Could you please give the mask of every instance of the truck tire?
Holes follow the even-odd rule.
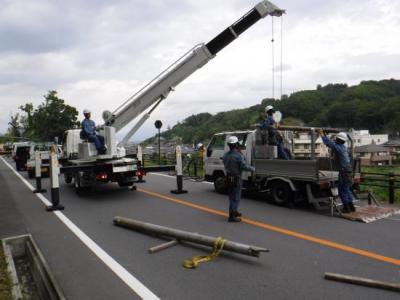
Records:
[[[82,187],[81,186],[79,173],[75,174],[74,175],[74,188],[76,193],[80,193],[82,191]]]
[[[34,171],[30,169],[28,171],[28,177],[31,179],[35,177]]]
[[[274,203],[281,206],[292,203],[293,201],[294,194],[291,188],[288,183],[281,181],[274,181],[272,184],[271,189],[271,193]]]
[[[227,192],[227,188],[225,176],[222,174],[217,174],[214,179],[214,186],[215,190],[217,193],[226,194]]]
[[[135,183],[132,181],[133,182],[129,181],[127,182],[123,181],[118,181],[118,185],[121,187],[123,187],[131,186]]]
[[[73,178],[72,175],[68,174],[65,173],[64,176],[64,180],[66,184],[70,184],[71,183]]]

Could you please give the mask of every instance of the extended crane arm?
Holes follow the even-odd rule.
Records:
[[[212,59],[221,50],[228,45],[242,33],[258,21],[268,15],[273,16],[281,16],[285,11],[268,1],[262,1],[241,18],[218,35],[207,44],[200,44],[196,46],[164,71],[138,92],[127,100],[122,106],[112,113],[107,111],[103,113],[103,118],[107,126],[113,126],[117,132],[155,103],[166,98],[169,93],[181,82]],[[139,129],[134,126],[135,131]],[[140,125],[144,122],[139,121]]]

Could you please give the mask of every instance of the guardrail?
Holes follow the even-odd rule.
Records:
[[[389,197],[389,204],[393,204],[395,200],[395,190],[400,188],[400,175],[396,174],[393,172],[385,173],[365,172],[361,172],[361,180],[360,185],[387,188]]]
[[[203,169],[204,171],[204,164],[203,159],[199,157],[195,152],[190,154],[182,154],[183,174],[184,176],[195,177],[202,177],[204,174]],[[143,154],[142,159],[142,167],[145,169],[149,167],[157,166],[161,166],[176,165],[176,157],[175,153],[169,154],[161,154],[159,160],[158,153],[152,154]]]

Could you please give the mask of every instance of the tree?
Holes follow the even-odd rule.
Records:
[[[34,108],[32,103],[27,103],[24,105],[22,105],[18,108],[22,111],[27,115],[21,115],[19,119],[19,122],[24,132],[24,136],[30,138],[33,136],[32,120],[32,116]]]
[[[32,129],[36,138],[43,141],[53,141],[55,137],[62,137],[64,132],[68,129],[73,128],[80,124],[77,120],[78,112],[76,108],[65,104],[64,100],[59,98],[56,91],[53,90],[48,92],[48,94],[44,96],[45,100],[32,114]]]
[[[7,134],[12,137],[21,137],[23,129],[21,127],[20,121],[20,117],[19,113],[14,114],[16,115],[11,115],[10,118],[10,122],[8,123],[9,127],[8,126]]]

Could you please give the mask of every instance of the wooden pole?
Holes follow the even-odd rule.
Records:
[[[400,284],[391,283],[380,281],[365,278],[346,275],[334,273],[325,273],[325,279],[330,280],[348,283],[359,285],[376,288],[400,292]]]

